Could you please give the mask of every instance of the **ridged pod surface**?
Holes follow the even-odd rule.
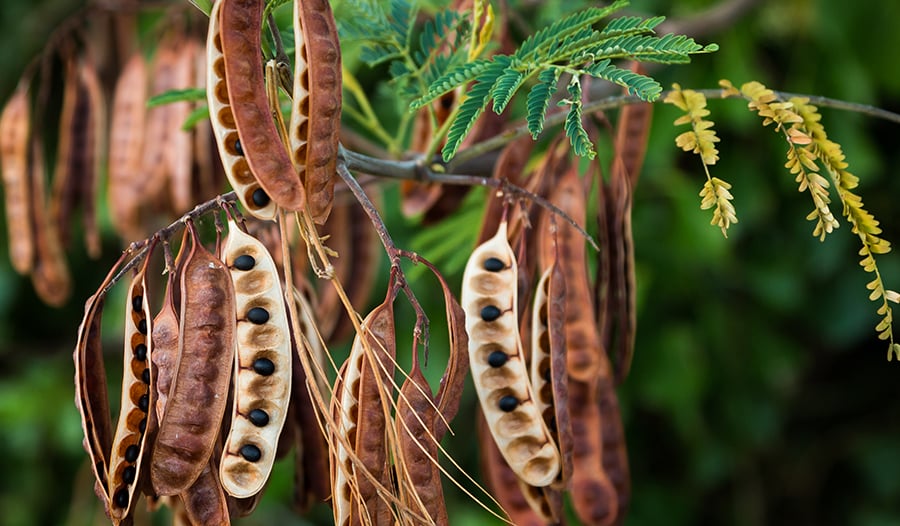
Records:
[[[282,288],[275,263],[262,243],[239,229],[233,219],[229,224],[229,233],[224,245],[225,264],[229,268],[235,292],[237,319],[237,347],[235,357],[234,387],[235,393],[230,429],[225,445],[219,470],[223,487],[228,494],[241,498],[249,497],[259,492],[267,480],[274,462],[277,444],[287,413],[291,390],[291,358],[290,333]]]
[[[227,267],[203,246],[194,232],[192,248],[181,275],[181,295],[179,329],[179,362],[153,452],[151,478],[154,490],[160,495],[172,495],[183,492],[195,481],[207,464],[214,447],[225,412],[235,349],[235,293]]]
[[[292,106],[289,139],[292,157],[303,181],[310,214],[316,223],[323,224],[330,213],[334,197],[334,185],[340,126],[342,95],[341,53],[335,20],[328,0],[294,0],[294,31],[296,52]]]
[[[29,88],[28,83],[20,83],[0,114],[0,167],[3,179],[10,257],[13,268],[20,274],[26,275],[32,271],[35,256],[34,237],[31,215],[32,203],[28,167],[30,123]]]
[[[250,169],[268,196],[283,209],[290,211],[302,210],[306,203],[304,188],[278,132],[271,114],[267,98],[262,59],[260,30],[265,2],[261,0],[219,0],[220,35],[228,97],[243,151]]]
[[[219,480],[219,475],[212,457],[195,482],[186,490],[179,495],[184,507],[184,511],[190,524],[206,526],[226,526],[230,524],[229,510],[227,500]]]
[[[515,473],[529,485],[539,487],[547,486],[555,480],[560,470],[560,457],[536,404],[529,380],[520,340],[517,322],[517,279],[516,260],[507,240],[506,222],[500,224],[495,236],[477,247],[468,260],[463,277],[461,304],[466,314],[466,328],[469,338],[469,362],[477,394],[489,428],[504,458]]]
[[[210,16],[206,47],[207,59],[207,98],[210,115],[210,120],[221,160],[224,166],[226,176],[241,203],[250,214],[260,219],[273,220],[276,213],[276,203],[268,198],[253,174],[241,144],[229,98],[229,91],[225,76],[225,60],[222,47],[220,24],[220,12],[223,1],[218,1],[213,6]]]

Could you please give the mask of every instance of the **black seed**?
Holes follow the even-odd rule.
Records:
[[[251,197],[254,204],[260,207],[264,207],[268,205],[270,201],[270,198],[263,189],[259,188],[253,192]]]
[[[149,384],[150,382],[150,372],[149,368],[145,368],[147,369],[144,369],[141,375],[141,379],[145,384]]]
[[[149,407],[149,395],[145,394],[139,398],[138,405],[139,409],[144,412],[147,412]]]
[[[123,488],[116,492],[113,500],[115,505],[120,508],[127,508],[129,500],[129,496],[127,488]]]
[[[250,462],[256,462],[260,460],[262,455],[261,450],[257,446],[250,444],[246,444],[241,447],[239,451],[242,457],[246,460]]]
[[[244,154],[241,143],[239,139],[237,139],[234,144],[234,148],[236,153],[241,156],[245,155]]]
[[[484,269],[493,272],[497,272],[502,270],[506,267],[503,261],[497,258],[491,257],[484,261],[483,265]]]
[[[255,372],[263,376],[269,376],[275,372],[275,367],[274,363],[270,360],[266,358],[261,358],[254,361],[252,366]]]
[[[251,322],[258,325],[266,323],[269,319],[269,315],[268,311],[263,308],[259,307],[254,307],[248,311],[246,315],[246,319]]]
[[[518,399],[514,396],[510,395],[506,395],[499,400],[498,406],[501,410],[505,412],[510,412],[516,409],[519,404]]]
[[[491,305],[482,308],[480,315],[483,320],[489,322],[493,321],[499,318],[502,313],[498,307]]]
[[[126,448],[124,458],[127,462],[131,462],[131,463],[135,462],[138,458],[140,451],[138,445],[131,445]]]
[[[258,409],[254,409],[248,414],[248,418],[252,424],[258,427],[263,427],[267,425],[269,421],[269,416],[264,410]]]
[[[509,356],[504,352],[500,350],[495,350],[488,355],[487,361],[490,366],[495,368],[503,366],[508,360]]]
[[[255,265],[255,260],[251,255],[245,254],[236,258],[233,263],[234,267],[239,270],[246,271],[252,269]]]
[[[135,359],[142,361],[146,360],[147,354],[147,348],[145,344],[138,344],[134,350]]]
[[[548,368],[544,370],[543,377],[546,382],[551,382],[551,370],[552,369]]]
[[[127,466],[123,471],[122,475],[122,479],[125,484],[131,484],[135,481],[136,469],[134,466]]]
[[[132,307],[134,311],[142,311],[143,301],[143,297],[140,295],[138,295],[132,298]]]
[[[147,323],[146,319],[141,319],[138,323],[137,327],[139,332],[142,334],[147,334]]]
[[[144,433],[146,429],[147,421],[146,417],[139,422],[139,426],[138,426],[140,433]]]

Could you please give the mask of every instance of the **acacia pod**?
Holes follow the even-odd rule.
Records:
[[[221,484],[214,460],[210,459],[195,482],[186,490],[179,495],[184,507],[184,511],[190,525],[215,526],[226,526],[230,524],[229,509],[227,500]]]
[[[294,0],[294,29],[296,53],[289,139],[292,158],[304,185],[309,212],[316,223],[324,224],[331,210],[334,198],[334,187],[340,127],[342,96],[342,72],[340,48],[335,20],[328,0]]]
[[[393,305],[396,289],[392,278],[385,301],[373,310],[363,322],[363,333],[354,339],[350,354],[341,369],[331,408],[334,421],[332,444],[336,444],[332,459],[332,504],[336,526],[367,524],[366,516],[373,521],[382,515],[384,508],[379,502],[377,482],[385,479],[387,455],[385,442],[386,418],[381,400],[390,395],[390,379],[393,375],[395,340]],[[359,462],[354,462],[340,437],[344,437],[347,444],[353,447],[354,453]]]
[[[469,371],[468,338],[465,312],[452,294],[446,281],[440,273],[434,272],[441,285],[444,298],[449,334],[449,357],[446,369],[440,381],[438,391],[435,396],[435,404],[439,413],[435,422],[434,432],[436,440],[440,441],[446,433],[448,424],[454,419],[458,411],[466,377]]]
[[[48,305],[59,307],[66,303],[71,292],[72,280],[60,239],[57,225],[49,216],[47,208],[45,170],[43,146],[39,137],[33,136],[32,153],[30,166],[31,176],[33,224],[35,236],[35,262],[31,277],[35,292]]]
[[[108,203],[113,226],[120,235],[129,239],[138,239],[143,231],[140,222],[140,211],[143,195],[143,180],[146,176],[141,170],[147,114],[146,104],[148,88],[148,75],[146,62],[142,54],[138,52],[131,56],[124,67],[115,87],[111,109],[110,138],[108,160]]]
[[[223,253],[234,285],[237,313],[237,347],[235,357],[234,390],[235,394],[230,428],[224,448],[219,471],[223,487],[228,494],[240,498],[247,498],[259,492],[267,480],[274,461],[278,440],[286,417],[291,391],[291,358],[290,333],[283,293],[275,263],[262,243],[240,230],[235,222],[231,219]]]
[[[201,201],[210,199],[219,193],[221,185],[217,178],[217,174],[222,168],[221,162],[215,153],[214,137],[210,119],[202,119],[194,125],[192,132],[193,150],[192,160],[193,159],[192,193]],[[193,85],[206,89],[209,72],[206,45],[204,39],[193,44],[199,48],[195,51],[193,69]],[[196,101],[193,106],[194,112],[204,104],[200,101]]]
[[[533,306],[531,329],[532,333],[530,371],[531,384],[535,394],[535,402],[560,452],[561,458],[561,468],[558,478],[554,483],[554,488],[567,488],[572,472],[572,436],[568,400],[568,382],[566,358],[565,322],[566,304],[566,290],[564,276],[555,261],[544,273],[538,282]]]
[[[178,310],[180,299],[176,295],[184,262],[190,249],[188,229],[185,229],[176,259],[174,268],[169,270],[162,308],[153,321],[151,336],[153,344],[152,367],[153,384],[156,391],[156,400],[155,409],[158,422],[162,421],[171,387],[179,362],[179,314]]]
[[[28,166],[30,125],[29,92],[29,84],[21,81],[17,88],[4,107],[0,119],[0,167],[3,179],[10,259],[13,267],[19,274],[26,275],[30,273],[34,265],[35,251],[31,209],[33,205]]]
[[[490,431],[509,466],[522,480],[532,486],[543,487],[554,481],[560,470],[560,457],[536,404],[529,381],[517,325],[517,262],[507,240],[506,222],[499,227],[494,237],[477,247],[470,257],[464,271],[461,304],[466,314],[466,328],[469,338],[469,360],[476,391]]]
[[[218,0],[221,5],[219,15],[221,48],[224,61],[224,74],[226,89],[234,123],[247,164],[269,198],[282,208],[291,211],[303,210],[306,202],[304,187],[293,165],[270,112],[267,99],[262,60],[260,29],[265,2],[258,0]],[[213,57],[209,55],[210,63],[215,64]],[[258,204],[264,206],[263,200],[258,200]]]
[[[630,502],[631,491],[630,486],[630,471],[628,461],[627,448],[613,376],[608,373],[599,378],[597,385],[597,398],[602,426],[602,459],[603,471],[607,474],[614,488],[617,499],[617,524],[623,522]],[[606,371],[610,369],[607,363]]]
[[[168,137],[168,142],[165,152],[165,161],[168,168],[169,185],[172,207],[178,215],[188,211],[195,205],[195,197],[193,193],[193,180],[192,176],[194,141],[193,132],[181,129],[192,110],[190,102],[179,101],[167,105]],[[195,56],[203,54],[198,43],[192,39],[185,39],[175,44],[176,59],[172,61],[172,89],[185,89],[195,86]]]
[[[223,1],[219,0],[213,5],[209,20],[209,27],[206,45],[207,65],[207,98],[210,115],[210,120],[218,151],[227,178],[245,209],[256,218],[267,220],[274,219],[276,212],[276,203],[270,200],[251,170],[240,138],[229,98],[229,87],[226,79],[225,60],[222,46],[220,16]]]
[[[100,183],[100,163],[106,144],[107,106],[97,68],[92,60],[84,60],[79,70],[80,87],[83,91],[84,104],[89,108],[86,113],[83,136],[78,138],[75,147],[76,151],[81,151],[84,158],[81,162],[82,170],[79,193],[81,201],[82,220],[84,227],[84,241],[87,253],[93,260],[101,256],[101,237],[97,219],[97,202]]]
[[[204,247],[196,233],[192,230],[192,247],[180,279],[181,295],[179,329],[179,363],[154,448],[151,475],[153,487],[158,495],[173,495],[182,492],[195,481],[210,458],[226,408],[230,376],[235,352],[235,293],[227,267]]]
[[[78,115],[76,120],[76,113],[82,114],[87,111],[79,84],[77,59],[70,56],[65,62],[63,97],[60,112],[57,153],[49,205],[50,220],[57,225],[62,244],[68,247],[71,227],[71,215],[79,199],[78,193],[79,187],[78,179],[82,176],[79,164],[83,151],[76,151],[74,142],[75,138],[83,137],[88,130],[83,130],[85,115]]]
[[[152,340],[148,337],[152,331],[146,279],[147,262],[151,256],[148,252],[147,261],[133,279],[129,288],[126,304],[122,392],[119,417],[111,451],[110,470],[109,474],[110,518],[117,524],[124,520],[133,510],[136,489],[143,473],[145,450],[149,449],[147,437],[152,427],[150,421],[155,415],[155,388],[152,384]]]

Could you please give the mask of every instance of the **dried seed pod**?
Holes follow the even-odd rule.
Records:
[[[170,269],[167,281],[162,308],[153,321],[151,337],[153,342],[152,369],[153,384],[156,391],[156,401],[155,408],[157,421],[162,421],[171,387],[179,362],[179,314],[178,310],[180,299],[176,295],[184,262],[190,249],[188,229],[185,229],[176,259],[174,268]]]
[[[385,442],[386,418],[381,399],[390,396],[395,350],[395,335],[393,305],[396,289],[393,279],[389,285],[387,298],[367,316],[363,323],[363,333],[354,339],[350,354],[341,369],[332,401],[332,414],[335,422],[332,441],[335,445],[331,460],[333,509],[336,526],[365,523],[364,515],[375,521],[383,515],[384,507],[379,498],[376,481],[385,480],[387,453]],[[358,462],[354,462],[340,436],[353,448]]]
[[[68,267],[64,251],[60,241],[57,224],[51,220],[47,208],[45,171],[43,146],[39,137],[33,136],[32,153],[30,166],[32,195],[33,204],[32,209],[35,238],[36,257],[31,276],[35,292],[48,305],[59,307],[66,303],[71,292],[72,280]]]
[[[192,247],[181,276],[181,293],[179,335],[179,363],[154,448],[151,475],[153,487],[158,495],[173,495],[182,492],[196,480],[210,458],[226,408],[228,387],[235,349],[235,293],[227,267],[203,246],[192,225]]]
[[[505,459],[514,472],[529,485],[540,487],[550,485],[560,472],[560,457],[537,407],[528,378],[517,325],[517,265],[515,257],[507,241],[506,223],[501,223],[494,237],[477,247],[469,259],[464,272],[461,304],[466,314],[466,327],[469,338],[469,359],[474,384],[491,433]]]
[[[97,218],[97,202],[100,183],[100,164],[107,140],[106,132],[107,118],[106,101],[97,69],[93,61],[85,60],[79,70],[80,85],[83,92],[84,103],[87,107],[83,136],[77,142],[74,149],[82,151],[83,159],[79,164],[82,168],[79,193],[81,201],[85,248],[90,258],[97,259],[101,254],[101,238]]]
[[[193,162],[194,138],[192,132],[181,129],[192,110],[190,102],[182,101],[168,104],[168,142],[165,153],[165,162],[168,169],[169,188],[172,206],[177,215],[188,211],[196,204],[193,192],[192,168]],[[185,89],[195,86],[195,57],[203,53],[198,43],[192,39],[185,39],[175,44],[176,59],[171,63],[172,89]]]
[[[113,226],[121,236],[130,239],[140,238],[143,231],[140,221],[140,207],[145,196],[143,190],[146,176],[141,170],[147,114],[146,104],[148,89],[148,76],[147,67],[143,54],[138,52],[131,56],[124,67],[115,87],[111,111],[110,135],[108,170],[108,202]]]
[[[216,3],[221,5],[219,15],[221,48],[224,61],[224,71],[225,85],[234,123],[247,164],[266,194],[266,200],[270,198],[280,207],[290,211],[302,210],[306,203],[304,187],[293,165],[270,112],[266,92],[262,59],[260,29],[265,2],[258,0],[220,0]],[[212,92],[218,92],[220,87],[211,81],[208,86],[217,86]],[[209,55],[210,62],[215,69],[216,61]]]
[[[305,189],[309,212],[316,223],[324,224],[331,210],[334,197],[333,193],[339,137],[342,99],[342,73],[340,48],[335,20],[328,0],[294,0],[294,29],[296,52],[292,108],[289,133],[291,153],[295,165],[299,170]]]
[[[21,82],[6,104],[0,116],[0,168],[2,172],[5,200],[6,219],[8,230],[9,249],[12,266],[19,274],[26,275],[33,269],[35,253],[31,208],[33,204],[28,166],[30,128],[29,85],[25,82]]]
[[[597,386],[597,398],[602,426],[602,466],[614,488],[617,499],[617,524],[624,520],[630,500],[631,493],[630,484],[630,472],[626,444],[619,406],[615,391],[613,378],[610,373],[600,377]]]
[[[236,295],[237,320],[237,344],[234,383],[235,395],[230,429],[225,445],[219,470],[223,487],[228,494],[240,498],[249,497],[259,492],[268,478],[274,461],[278,439],[286,417],[291,391],[291,358],[290,333],[283,293],[275,264],[265,247],[256,239],[240,230],[233,220],[229,222],[229,233],[224,246],[225,263],[229,268]]]
[[[190,524],[208,526],[226,526],[230,524],[229,510],[228,503],[219,478],[214,459],[211,458],[200,474],[196,481],[186,490],[179,495],[183,504],[185,513]]]
[[[110,516],[116,525],[126,519],[131,513],[142,473],[145,450],[149,447],[147,437],[151,426],[150,422],[155,416],[155,388],[152,384],[152,340],[148,337],[152,331],[146,279],[147,264],[150,258],[149,252],[145,264],[132,280],[126,301],[124,358],[121,403],[117,426],[112,446],[109,477]]]
[[[274,219],[276,212],[276,203],[270,200],[251,170],[240,140],[229,98],[229,88],[225,76],[225,60],[222,47],[220,24],[220,12],[223,1],[216,1],[210,14],[208,35],[206,44],[207,64],[207,97],[210,115],[210,120],[221,160],[225,170],[225,174],[245,209],[256,218],[267,220]]]
[[[87,109],[80,92],[77,58],[69,56],[65,63],[63,96],[60,114],[56,162],[49,205],[50,220],[56,224],[60,234],[61,242],[68,247],[72,220],[71,216],[79,199],[78,192],[79,188],[78,179],[83,174],[74,172],[82,169],[77,165],[84,151],[75,151],[74,139],[85,136],[84,123],[85,115],[79,115],[76,120],[76,113],[84,113]]]

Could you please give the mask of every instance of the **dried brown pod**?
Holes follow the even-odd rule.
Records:
[[[631,490],[630,470],[628,460],[627,447],[613,376],[607,374],[600,377],[596,387],[596,394],[602,425],[602,459],[603,469],[615,489],[617,500],[617,516],[616,525],[623,522],[630,502]]]
[[[171,205],[177,215],[186,212],[195,205],[196,200],[193,191],[193,172],[194,138],[192,131],[181,129],[192,110],[191,102],[179,101],[167,105],[168,141],[165,152],[165,163],[168,169],[168,177]],[[173,45],[176,56],[171,65],[172,85],[171,89],[185,89],[196,86],[195,66],[197,56],[204,54],[203,47],[191,38],[185,38]]]
[[[267,480],[274,461],[278,441],[287,413],[291,390],[291,357],[290,332],[280,279],[274,261],[262,243],[240,230],[232,219],[223,249],[225,265],[229,268],[236,296],[237,320],[237,347],[235,356],[234,399],[231,421],[219,469],[222,485],[227,493],[238,498],[247,498],[259,492]]]
[[[0,167],[3,179],[10,257],[13,268],[20,274],[27,275],[33,268],[35,255],[34,236],[32,222],[32,208],[31,186],[28,165],[31,120],[29,96],[29,83],[22,81],[4,107],[0,119]]]
[[[489,428],[501,452],[512,470],[529,485],[539,487],[547,486],[555,480],[560,470],[560,457],[536,404],[529,380],[518,330],[517,285],[517,262],[507,240],[506,222],[499,227],[494,237],[477,247],[469,258],[463,277],[461,304],[466,314],[466,327],[469,338],[469,360],[476,391]]]
[[[178,496],[183,504],[186,517],[191,525],[214,526],[226,526],[230,524],[230,520],[228,503],[219,478],[219,474],[216,468],[216,462],[211,458],[193,484]]]
[[[255,202],[262,207],[269,198],[284,210],[295,211],[302,210],[306,203],[304,187],[293,165],[270,112],[267,98],[262,58],[260,29],[265,2],[258,0],[219,0],[220,8],[219,16],[221,49],[224,60],[224,77],[233,118],[245,159],[250,169],[266,193]]]
[[[79,138],[75,145],[75,150],[82,152],[83,158],[80,163],[82,173],[79,192],[82,210],[82,219],[84,227],[84,240],[87,253],[93,259],[99,258],[101,253],[101,238],[97,218],[97,203],[100,184],[100,164],[107,141],[107,103],[97,68],[92,60],[84,60],[79,70],[80,88],[83,92],[84,103],[87,107],[84,128],[84,136]]]
[[[235,293],[227,267],[204,247],[191,222],[192,247],[181,276],[181,293],[179,333],[179,363],[154,448],[151,478],[154,490],[160,495],[173,495],[182,492],[194,482],[207,463],[213,450],[226,407],[228,390],[235,349]]]
[[[332,400],[332,416],[335,423],[331,442],[334,446],[331,462],[332,482],[332,501],[335,523],[340,526],[374,523],[385,519],[386,505],[378,495],[378,482],[386,478],[387,449],[385,442],[387,420],[382,400],[390,397],[395,349],[395,334],[393,304],[397,289],[393,278],[388,288],[387,298],[368,315],[362,323],[363,333],[355,338],[350,354],[341,369]],[[352,446],[356,462],[349,452],[345,444]]]
[[[294,29],[296,52],[292,108],[289,132],[291,155],[305,187],[308,210],[316,223],[324,224],[330,212],[334,198],[334,186],[340,127],[342,96],[341,52],[334,17],[328,0],[294,0]]]
[[[178,291],[182,269],[190,249],[190,239],[188,235],[189,230],[185,228],[173,268],[167,269],[168,275],[162,308],[153,320],[151,336],[153,344],[152,366],[153,384],[156,392],[156,400],[155,409],[158,421],[162,420],[173,380],[179,363],[179,311],[180,295]]]
[[[110,517],[116,525],[127,520],[134,508],[134,502],[140,494],[136,492],[146,464],[145,451],[149,450],[148,436],[154,427],[150,421],[155,418],[155,388],[152,384],[153,373],[152,368],[153,345],[150,336],[152,332],[146,275],[147,267],[150,260],[151,247],[144,264],[132,280],[126,301],[122,390],[119,416],[111,450],[108,494],[110,498]]]
[[[76,113],[85,113],[88,109],[84,103],[78,79],[78,59],[71,55],[65,62],[63,96],[59,122],[56,163],[54,170],[49,206],[50,220],[56,224],[63,244],[68,248],[73,212],[79,199],[79,182],[81,167],[77,166],[83,151],[76,151],[74,141],[83,136],[84,132],[83,126],[86,115],[78,115],[76,120]]]
[[[39,137],[33,136],[30,164],[32,196],[32,210],[35,239],[35,261],[31,276],[35,292],[48,305],[59,307],[66,303],[71,292],[72,281],[65,255],[60,239],[57,224],[49,217],[46,194],[46,179],[43,146]]]

